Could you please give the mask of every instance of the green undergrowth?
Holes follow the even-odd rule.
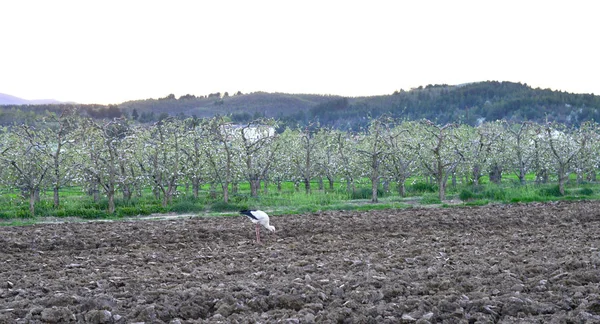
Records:
[[[582,184],[578,185],[572,184],[567,185],[564,195],[561,193],[557,184],[545,184],[537,185],[533,184],[525,185],[507,185],[485,184],[485,185],[466,187],[462,188],[458,194],[458,198],[467,205],[482,205],[490,202],[509,203],[520,203],[541,202],[563,200],[596,200],[600,198],[599,194],[600,188],[595,188],[590,184]]]
[[[532,182],[522,185],[515,180],[508,177],[499,185],[482,180],[479,185],[467,184],[447,184],[445,201],[439,199],[436,185],[418,178],[407,181],[406,190],[407,197],[400,197],[394,185],[390,186],[388,192],[381,187],[377,192],[378,203],[371,203],[372,192],[367,182],[358,183],[355,191],[347,191],[345,185],[337,184],[335,189],[319,190],[315,182],[310,194],[306,194],[303,186],[294,187],[292,183],[285,183],[280,192],[273,184],[266,193],[263,188],[257,197],[251,196],[247,185],[241,184],[237,192],[231,192],[228,203],[223,203],[223,197],[210,192],[208,186],[203,187],[197,199],[184,188],[180,188],[180,194],[165,206],[147,189],[128,200],[123,200],[121,196],[117,196],[114,215],[108,213],[108,200],[105,198],[95,201],[80,189],[75,187],[67,188],[61,191],[60,208],[53,207],[52,192],[43,192],[35,206],[35,217],[31,217],[28,199],[24,199],[17,191],[0,190],[0,225],[27,225],[41,218],[75,218],[84,220],[132,218],[156,214],[186,214],[206,216],[236,215],[240,209],[261,209],[275,215],[312,213],[333,210],[362,211],[386,209],[401,209],[424,206],[446,207],[467,206],[480,206],[492,203],[521,203],[563,200],[589,200],[600,199],[600,186],[594,183],[582,183],[578,184],[574,181],[567,182],[565,194],[561,195],[557,184],[536,185]]]

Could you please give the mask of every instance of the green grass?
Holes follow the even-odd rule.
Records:
[[[311,183],[312,194],[305,194],[303,182],[296,188],[292,182],[282,183],[282,191],[277,191],[276,184],[270,183],[267,194],[261,189],[257,197],[251,197],[248,183],[240,183],[237,192],[230,191],[229,203],[223,203],[220,191],[214,199],[207,184],[202,187],[198,198],[194,198],[189,190],[181,186],[179,194],[164,208],[161,201],[155,199],[150,188],[145,188],[140,195],[135,195],[130,201],[123,201],[121,194],[116,196],[116,212],[110,216],[107,212],[108,206],[107,198],[103,198],[96,202],[78,187],[63,188],[60,193],[61,204],[60,208],[54,208],[51,191],[41,193],[40,201],[36,203],[36,217],[76,217],[82,219],[114,219],[164,213],[210,215],[235,215],[239,209],[262,209],[274,215],[308,213],[331,210],[351,210],[364,211],[380,209],[401,209],[429,205],[445,207],[462,206],[479,206],[491,203],[520,203],[560,200],[600,199],[600,185],[593,183],[577,184],[574,178],[567,183],[565,195],[560,195],[556,183],[537,185],[532,181],[534,175],[528,175],[527,185],[521,185],[514,176],[506,175],[500,185],[490,183],[486,177],[482,178],[478,186],[462,183],[460,179],[455,186],[448,182],[446,201],[440,201],[436,185],[418,177],[406,180],[407,197],[400,197],[397,193],[397,188],[392,184],[387,193],[380,187],[378,191],[378,203],[371,203],[371,190],[369,181],[364,179],[356,184],[356,191],[347,193],[345,183],[336,183],[335,189],[318,190],[318,182]],[[21,197],[18,191],[0,188],[0,225],[21,224],[25,225],[36,221],[29,213],[28,200]]]
[[[37,224],[39,222],[35,219],[27,219],[25,220],[14,220],[4,221],[0,221],[0,226],[28,226]]]
[[[421,204],[428,204],[426,205],[435,204],[440,204],[442,203],[440,199],[439,198],[438,194],[432,193],[427,193],[429,194],[424,194],[421,199]]]

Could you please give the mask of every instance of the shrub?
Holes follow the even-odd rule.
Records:
[[[18,218],[31,218],[31,214],[28,208],[26,209],[19,209],[15,211],[15,217]]]
[[[234,195],[232,195],[229,200],[231,202],[229,203],[234,203],[236,204],[248,202],[249,197],[248,195],[236,194]]]
[[[545,197],[561,197],[562,195],[560,192],[559,187],[557,184],[556,186],[552,186],[547,188],[543,188],[538,191],[539,195]]]
[[[331,204],[333,201],[330,196],[327,195],[317,196],[315,203],[317,205],[323,206],[327,206]]]
[[[365,188],[361,188],[356,190],[351,193],[351,199],[366,199],[371,198],[371,196],[372,194],[370,189]]]
[[[372,197],[372,189],[370,188],[361,188],[351,193],[350,197],[352,198],[350,199],[371,199]],[[378,197],[382,197],[384,196],[384,192],[380,189],[377,190],[377,195]]]
[[[490,189],[483,192],[482,195],[484,197],[493,200],[498,200],[500,201],[505,199],[506,197],[506,193],[503,189],[497,188],[493,189]]]
[[[118,207],[115,212],[117,216],[121,217],[134,216],[141,215],[145,215],[149,214],[145,208],[135,207],[125,206],[123,207]]]
[[[55,210],[50,213],[46,214],[49,216],[62,217],[67,217],[68,215],[66,210],[64,209],[57,209],[59,210]]]
[[[437,195],[427,194],[422,196],[421,203],[424,204],[441,204],[441,201]]]
[[[183,200],[185,201],[179,201],[175,203],[171,206],[170,211],[178,213],[192,212],[199,211],[204,207],[202,206],[197,205],[193,202],[188,200]]]
[[[579,193],[582,195],[588,196],[593,194],[594,193],[592,189],[588,188],[582,188]]]
[[[9,219],[14,217],[14,213],[9,211],[0,211],[0,219]]]
[[[436,187],[435,185],[423,182],[417,182],[409,186],[409,190],[414,192],[421,193],[430,192],[434,192],[436,191]]]
[[[35,212],[36,216],[53,216],[54,212],[53,204],[47,201],[40,201],[35,204]]]
[[[470,200],[474,198],[474,194],[470,190],[464,189],[460,192],[459,197],[462,201],[465,201]]]
[[[484,192],[485,187],[481,185],[473,185],[472,184],[471,189],[475,194],[479,194],[483,192]]]

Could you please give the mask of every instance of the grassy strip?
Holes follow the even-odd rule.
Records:
[[[370,203],[371,189],[365,184],[360,184],[355,192],[347,192],[343,189],[325,190],[313,190],[309,196],[305,194],[303,188],[295,188],[293,183],[285,183],[281,191],[277,191],[274,185],[270,186],[268,193],[261,192],[258,197],[250,196],[248,184],[241,184],[237,193],[231,195],[230,201],[226,204],[222,202],[221,197],[212,198],[208,186],[203,187],[200,196],[196,199],[182,187],[179,195],[166,207],[162,206],[149,189],[128,201],[116,198],[116,211],[113,216],[106,213],[108,203],[105,198],[97,202],[77,188],[66,188],[61,191],[61,206],[57,209],[53,207],[51,191],[42,193],[40,201],[36,203],[36,217],[49,217],[58,218],[75,217],[83,219],[117,219],[155,214],[164,214],[169,213],[203,215],[234,215],[241,209],[263,209],[274,215],[310,213],[329,210],[354,210],[365,211],[379,209],[387,209],[406,208],[432,205],[444,207],[457,206],[477,206],[492,203],[540,202],[556,200],[600,199],[600,185],[590,183],[578,185],[573,180],[568,184],[566,194],[561,197],[556,184],[536,185],[532,184],[520,185],[513,179],[506,177],[503,184],[498,185],[484,181],[478,186],[460,184],[455,186],[448,185],[446,201],[442,202],[438,197],[435,186],[413,179],[407,184],[407,197],[400,197],[392,185],[389,192],[379,191],[379,204]],[[28,201],[16,193],[4,190],[0,192],[0,219],[4,220],[0,225],[25,225],[36,222],[30,217]],[[317,188],[316,182],[313,188]]]

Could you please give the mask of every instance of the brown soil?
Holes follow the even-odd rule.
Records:
[[[42,224],[33,226],[0,228],[0,323],[130,323],[134,322],[157,323],[432,323],[538,323],[600,322],[600,202],[562,202],[549,204],[507,205],[467,208],[394,210],[365,212],[327,212],[298,216],[271,217],[278,230],[275,235],[263,232],[264,245],[254,244],[254,226],[244,217],[200,218],[148,221]]]

